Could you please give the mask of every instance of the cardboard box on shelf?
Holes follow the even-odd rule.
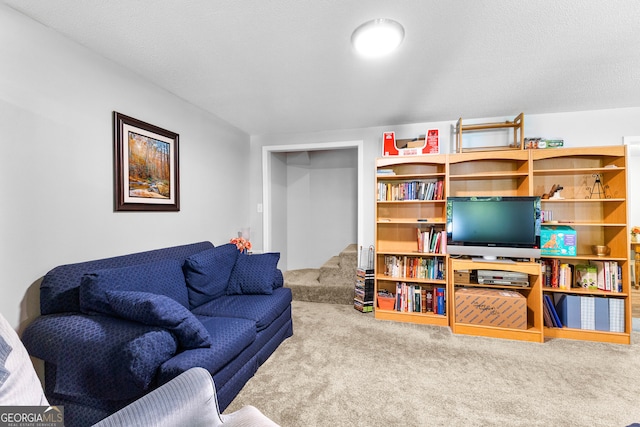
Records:
[[[548,256],[576,256],[577,238],[576,232],[572,227],[566,226],[542,226],[541,231],[541,255]]]
[[[455,298],[456,322],[498,327],[520,329],[527,329],[527,304],[526,297],[516,291],[499,289],[471,288],[460,288],[455,291]]]

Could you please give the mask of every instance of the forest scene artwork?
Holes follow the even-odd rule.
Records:
[[[128,145],[129,193],[130,197],[151,198],[159,198],[168,199],[170,195],[170,144],[133,132],[129,132]]]
[[[114,134],[115,211],[179,211],[178,134],[121,114],[114,112]]]

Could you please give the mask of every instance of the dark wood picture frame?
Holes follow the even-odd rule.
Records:
[[[114,133],[114,175],[115,211],[180,211],[179,196],[179,135],[175,133],[114,111],[113,115]]]

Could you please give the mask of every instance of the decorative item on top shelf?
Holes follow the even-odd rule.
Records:
[[[251,250],[252,246],[249,240],[244,238],[242,234],[242,232],[238,232],[238,237],[230,239],[230,243],[235,244],[238,250],[242,253],[247,253]]]
[[[506,121],[498,123],[471,124],[465,125],[462,124],[462,117],[458,120],[455,127],[456,137],[456,152],[459,153],[473,151],[481,151],[504,150],[515,149],[519,150],[524,149],[524,113],[520,113],[513,121]],[[464,132],[475,131],[485,131],[499,129],[508,129],[513,128],[513,140],[508,146],[490,146],[482,147],[464,148],[462,138]]]
[[[640,235],[640,226],[634,226],[630,228],[631,240],[634,243],[638,243],[640,240],[639,241]]]
[[[589,199],[593,198],[597,198],[601,199],[605,198],[607,199],[612,197],[606,192],[609,190],[609,186],[602,183],[602,175],[597,173],[591,175],[594,179],[594,183],[592,187],[587,187],[587,190],[591,193],[585,198]]]
[[[530,138],[524,138],[524,144],[526,149],[540,149],[555,148],[559,148],[563,147],[564,143],[563,139],[548,139],[537,137]]]
[[[383,132],[383,145],[382,156],[406,156],[430,154],[439,154],[439,129],[429,129],[424,137],[419,137],[411,139],[400,139],[396,140],[395,136],[395,132]]]

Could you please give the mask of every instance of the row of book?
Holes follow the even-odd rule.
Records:
[[[588,264],[572,264],[563,262],[559,259],[541,259],[543,286],[547,287],[564,289],[577,288],[606,291],[615,293],[622,292],[622,269],[617,261],[597,260],[590,260]]]
[[[433,226],[428,230],[422,230],[417,227],[417,232],[418,252],[425,253],[434,253],[447,254],[447,234],[445,230],[436,230]]]
[[[436,181],[415,181],[393,182],[378,182],[378,192],[377,201],[392,201],[415,200],[443,200],[444,196],[444,184],[441,179]]]
[[[446,264],[443,258],[412,256],[385,255],[384,260],[384,275],[389,277],[398,278],[433,279],[439,279],[444,280],[446,276]]]
[[[412,284],[408,284],[404,282],[397,282],[396,287],[394,310],[399,312],[430,313],[442,315],[446,315],[446,291],[444,287],[431,287]]]
[[[377,175],[384,176],[395,176],[396,174],[394,170],[392,169],[377,169]]]
[[[374,270],[372,269],[356,268],[356,277],[354,295],[354,308],[359,311],[364,312],[373,312],[374,294]]]
[[[588,296],[582,296],[565,294],[552,296],[544,294],[543,318],[545,326],[552,328],[561,328],[565,327],[577,329],[616,332],[625,332],[625,299]]]

